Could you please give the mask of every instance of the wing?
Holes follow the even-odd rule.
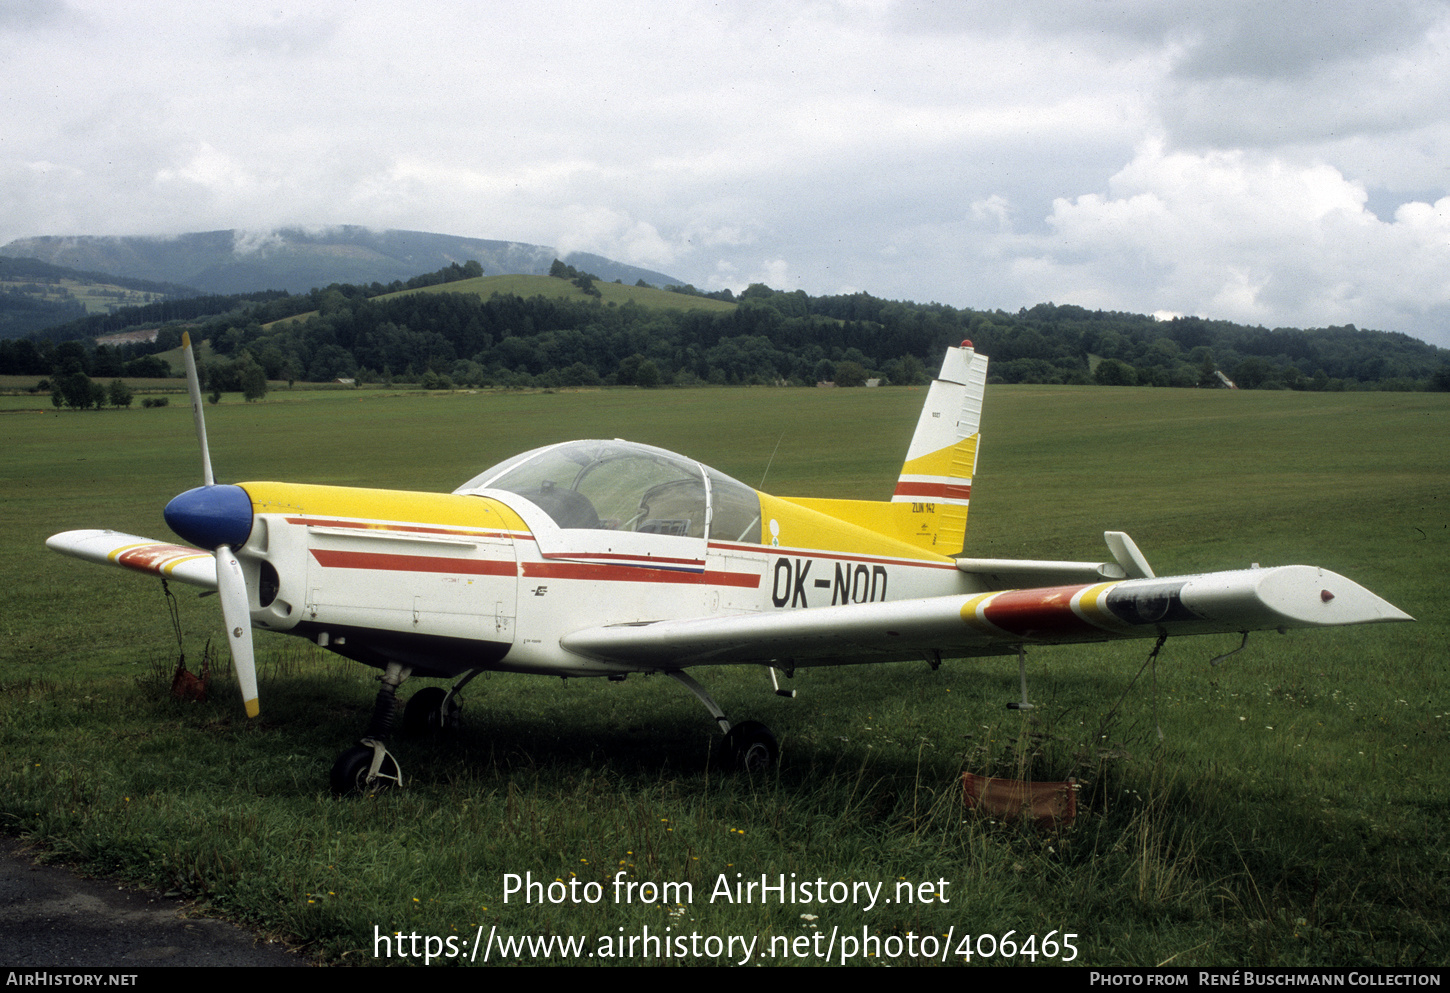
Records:
[[[213,553],[197,548],[156,541],[143,537],[107,530],[76,530],[55,535],[47,539],[46,544],[50,549],[88,561],[117,566],[135,571],[172,579],[213,590],[218,588],[216,565]]]
[[[999,654],[1015,651],[1018,645],[1095,642],[1104,640],[1399,621],[1414,619],[1361,586],[1333,572],[1309,566],[1284,566],[1182,577],[1150,578],[776,612],[602,626],[577,631],[562,638],[564,648],[594,659],[665,670],[703,664],[782,663],[803,666],[918,658],[930,653],[952,656]]]

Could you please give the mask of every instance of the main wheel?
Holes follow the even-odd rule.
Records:
[[[776,738],[766,725],[757,721],[745,721],[733,726],[725,738],[725,755],[735,769],[750,774],[767,772],[777,763],[779,753]]]
[[[461,707],[456,698],[449,700],[447,691],[439,687],[428,687],[415,692],[405,706],[403,716],[403,733],[411,737],[424,737],[455,730],[458,726]],[[448,700],[446,712],[444,708],[444,700]]]
[[[392,755],[385,752],[378,776],[370,785],[367,779],[375,753],[372,747],[360,744],[341,753],[331,770],[330,780],[333,793],[338,796],[389,788],[400,783],[400,771]]]

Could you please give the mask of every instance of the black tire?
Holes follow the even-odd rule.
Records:
[[[429,737],[444,732],[450,732],[458,727],[460,706],[456,699],[449,702],[446,714],[442,708],[448,692],[440,687],[428,687],[415,692],[405,706],[403,716],[403,733],[410,737]]]
[[[757,721],[745,721],[733,726],[725,738],[725,754],[732,767],[737,771],[749,774],[765,773],[775,767],[779,756],[778,744],[775,737],[768,727]]]
[[[364,793],[395,786],[398,778],[398,766],[390,754],[385,756],[379,771],[379,778],[370,785],[367,780],[374,754],[374,748],[364,745],[357,745],[341,753],[331,770],[330,780],[333,793],[340,797],[355,793]]]

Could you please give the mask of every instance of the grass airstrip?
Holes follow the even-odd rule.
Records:
[[[752,964],[965,962],[1063,962],[1085,965],[1442,965],[1450,954],[1443,904],[1450,887],[1450,678],[1445,581],[1450,549],[1450,397],[1445,394],[1230,392],[1044,387],[989,387],[968,543],[975,556],[1101,559],[1103,529],[1128,530],[1160,575],[1305,561],[1345,573],[1419,618],[1415,624],[1252,635],[1246,651],[1210,666],[1238,637],[1169,640],[1153,672],[1140,673],[1150,642],[1029,651],[1033,712],[1003,709],[1018,693],[1015,661],[1004,658],[798,671],[794,701],[772,696],[765,672],[725,667],[696,672],[734,719],[762,719],[781,737],[779,768],[755,779],[724,775],[709,761],[715,728],[699,703],[668,679],[632,677],[623,683],[494,675],[469,686],[460,733],[450,743],[399,743],[409,788],[338,801],[326,789],[330,763],[366,726],[376,674],[294,639],[259,635],[262,717],[249,723],[224,672],[207,704],[173,703],[167,692],[179,645],[159,583],[53,555],[42,542],[57,531],[99,525],[167,539],[161,506],[201,478],[188,408],[2,413],[0,570],[8,590],[0,625],[0,829],[27,837],[46,857],[193,897],[202,907],[285,939],[322,962],[373,964],[394,932],[449,939],[468,956],[478,935],[580,937],[580,950],[514,950],[518,961],[696,964],[687,945],[640,945],[638,936],[698,937],[695,949],[742,961],[740,938],[755,938]],[[574,436],[624,437],[686,452],[773,494],[886,498],[924,397],[920,389],[873,390],[698,389],[424,394],[402,390],[275,393],[258,405],[227,401],[206,411],[218,476],[446,491],[513,452]],[[961,805],[962,771],[1080,782],[1078,822],[1057,834],[968,814]],[[888,904],[862,896],[805,904],[719,886],[784,881],[879,885]],[[178,588],[181,648],[194,669],[221,623],[215,601]],[[505,891],[508,876],[580,886],[560,902]]]

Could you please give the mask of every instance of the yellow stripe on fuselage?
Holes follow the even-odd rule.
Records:
[[[239,485],[249,494],[255,514],[297,514],[311,518],[402,523],[527,533],[530,529],[514,511],[498,501],[484,497],[424,492],[268,482],[247,482]]]

